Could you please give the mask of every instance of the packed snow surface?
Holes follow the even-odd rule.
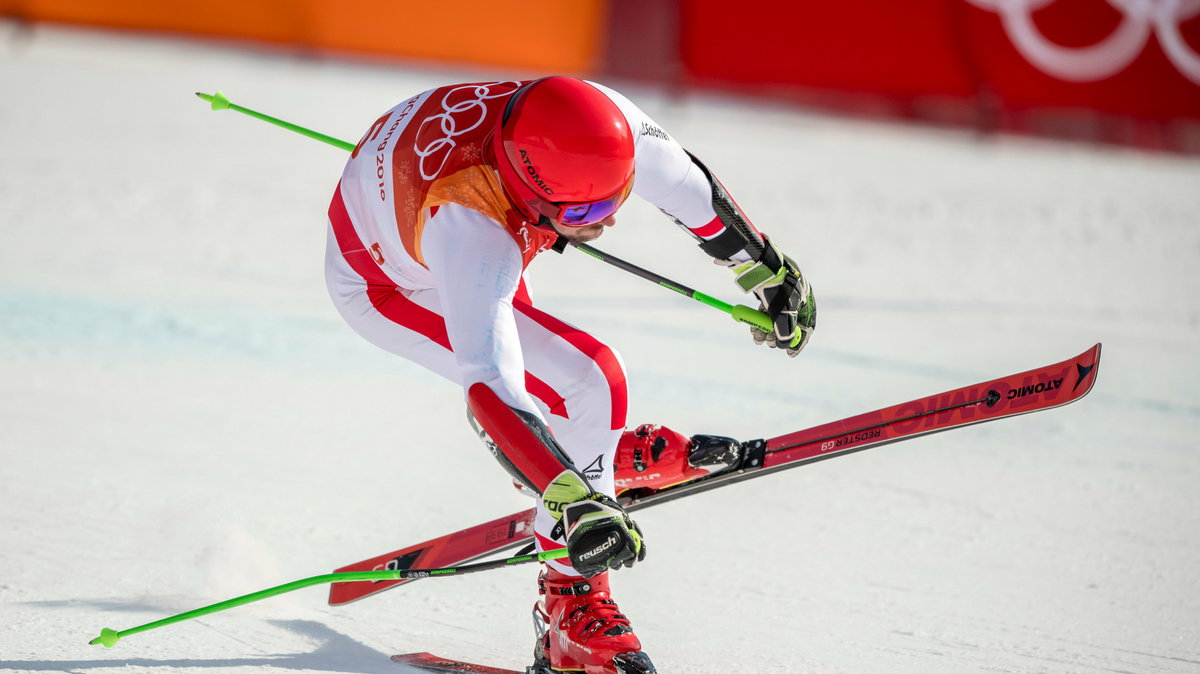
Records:
[[[543,255],[530,271],[535,300],[549,311],[606,339],[623,355],[630,375],[632,423],[659,422],[685,432],[768,437],[1065,359],[1104,342],[1097,388],[1073,406],[886,446],[640,512],[650,545],[647,563],[613,578],[618,598],[663,674],[748,672],[883,673],[1200,672],[1200,188],[1200,161],[1174,156],[835,119],[759,102],[665,92],[614,82],[718,173],[752,219],[803,265],[819,297],[819,332],[799,359],[752,345],[744,329],[721,314],[576,253]],[[230,45],[0,22],[0,372],[0,667],[19,671],[398,672],[388,654],[421,651],[517,668],[530,660],[534,567],[427,581],[334,609],[320,587],[129,637],[111,649],[86,644],[104,627],[124,629],[230,597],[315,574],[529,506],[466,426],[461,390],[360,340],[337,316],[322,285],[325,210],[345,152],[231,112],[212,113],[192,92],[223,90],[236,102],[352,141],[399,99],[434,85],[532,74],[343,60]],[[596,245],[719,297],[740,301],[729,278],[656,210],[636,202]]]

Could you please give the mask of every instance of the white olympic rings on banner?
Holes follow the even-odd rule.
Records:
[[[1122,22],[1115,31],[1097,44],[1079,48],[1064,47],[1053,43],[1042,34],[1033,21],[1033,13],[1056,0],[965,0],[976,6],[999,14],[1006,32],[1022,55],[1042,71],[1057,78],[1072,82],[1091,82],[1114,75],[1129,66],[1143,50],[1151,34],[1155,35],[1172,64],[1189,80],[1200,86],[1200,57],[1188,44],[1181,34],[1181,24],[1200,13],[1200,0],[1105,0],[1123,14]]]
[[[488,107],[483,101],[509,96],[519,86],[520,82],[494,82],[477,85],[467,85],[456,87],[446,92],[441,101],[443,112],[429,117],[422,121],[417,131],[413,150],[421,159],[419,165],[422,177],[427,180],[431,180],[439,174],[456,144],[455,138],[479,127],[487,117]],[[423,147],[419,146],[422,140],[426,125],[439,119],[442,136],[426,143]],[[455,93],[473,89],[475,98],[470,98],[454,103],[449,102]],[[441,157],[437,167],[430,171],[426,164],[428,158],[435,155]],[[490,87],[505,84],[513,86],[499,93],[492,93]],[[459,122],[468,122],[469,126],[459,127]]]

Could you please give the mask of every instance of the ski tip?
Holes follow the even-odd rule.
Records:
[[[1090,349],[1079,356],[1075,362],[1076,376],[1074,385],[1072,389],[1073,399],[1078,399],[1088,394],[1095,384],[1101,354],[1102,344],[1098,342]]]
[[[231,101],[224,93],[219,90],[213,94],[207,94],[200,92],[195,92],[195,95],[205,101],[211,103],[211,108],[215,111],[227,109],[231,106]]]
[[[121,638],[120,633],[109,628],[103,628],[100,635],[88,643],[91,645],[102,645],[107,648],[110,648],[118,642]]]

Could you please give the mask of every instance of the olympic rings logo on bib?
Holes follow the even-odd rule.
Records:
[[[507,97],[512,94],[520,83],[513,81],[501,81],[484,84],[459,86],[446,92],[441,101],[442,112],[431,116],[422,121],[417,131],[413,151],[420,159],[419,168],[423,179],[432,180],[441,172],[451,152],[457,145],[455,138],[478,128],[483,124],[489,109],[484,101]],[[434,132],[440,131],[441,136],[428,140],[427,126],[436,120],[438,125]],[[452,102],[457,92],[472,91],[475,97]],[[499,85],[513,85],[498,93],[492,93],[491,87]]]
[[[999,14],[1006,33],[1021,54],[1043,72],[1059,79],[1072,82],[1091,82],[1109,77],[1125,69],[1141,54],[1151,34],[1155,35],[1171,63],[1189,80],[1200,86],[1200,55],[1193,51],[1181,34],[1181,24],[1200,13],[1200,0],[1105,0],[1123,14],[1121,25],[1100,43],[1080,48],[1064,47],[1054,43],[1044,36],[1033,21],[1033,13],[1057,0],[966,0],[977,7]]]

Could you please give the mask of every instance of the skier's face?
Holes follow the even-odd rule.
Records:
[[[603,232],[605,228],[615,224],[615,216],[610,216],[595,224],[581,227],[567,227],[562,225],[555,221],[551,221],[555,231],[570,241],[577,243],[584,243],[592,241],[599,237]]]

